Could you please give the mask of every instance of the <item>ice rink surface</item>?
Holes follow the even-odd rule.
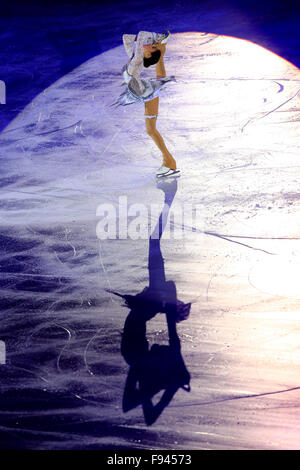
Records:
[[[241,39],[208,32],[186,32],[172,34],[165,57],[167,74],[177,77],[161,94],[157,126],[182,171],[179,179],[157,184],[154,172],[161,162],[159,153],[145,131],[143,104],[114,109],[109,106],[121,92],[121,68],[127,59],[123,46],[115,47],[86,61],[41,92],[0,134],[1,158],[1,282],[3,311],[0,336],[6,347],[5,363],[1,364],[1,448],[58,449],[298,449],[300,440],[299,383],[300,248],[299,207],[299,109],[300,73],[296,66],[258,45]],[[151,426],[146,425],[141,405],[123,413],[122,398],[129,368],[120,352],[123,325],[130,310],[108,290],[136,295],[149,285],[148,255],[150,234],[169,195],[172,199],[170,224],[160,241],[166,279],[176,284],[177,298],[192,305],[189,317],[177,325],[182,357],[191,377],[190,392],[180,389]],[[131,209],[138,203],[145,209],[139,219],[147,236],[138,239],[139,227],[132,226],[132,232],[122,239],[101,239],[98,233],[103,206],[116,208],[115,221],[118,235],[120,197]],[[146,323],[148,344],[168,344],[166,316],[160,313]],[[197,209],[197,218],[192,226],[179,217],[185,203]],[[152,67],[144,75],[154,76]],[[159,401],[162,392],[153,399]]]

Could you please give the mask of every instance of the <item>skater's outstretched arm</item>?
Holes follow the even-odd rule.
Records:
[[[130,59],[133,57],[134,53],[134,42],[136,38],[136,35],[132,34],[124,34],[122,38],[123,40],[123,44],[127,54]]]

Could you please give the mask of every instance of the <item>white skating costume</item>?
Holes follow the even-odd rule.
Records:
[[[144,67],[143,62],[144,56],[143,45],[151,44],[154,42],[158,42],[162,39],[164,35],[152,32],[140,31],[138,35],[126,34],[123,35],[123,42],[126,52],[130,59],[130,61],[122,68],[122,72],[124,81],[122,85],[126,86],[125,91],[120,95],[118,99],[113,105],[124,106],[138,102],[144,102],[149,101],[159,95],[160,91],[165,84],[170,81],[175,81],[175,77],[173,76],[157,79],[144,80],[139,77]]]

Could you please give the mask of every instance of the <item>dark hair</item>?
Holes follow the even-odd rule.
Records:
[[[151,53],[151,57],[149,58],[145,58],[144,56],[143,63],[144,67],[146,67],[146,68],[157,63],[159,60],[161,55],[161,51],[160,50],[156,50],[156,51]]]

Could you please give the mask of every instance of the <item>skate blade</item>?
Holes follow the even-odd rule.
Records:
[[[180,170],[175,170],[173,171],[171,172],[173,173],[169,173],[160,175],[156,175],[156,178],[160,179],[163,178],[167,178],[172,176],[177,175],[176,177],[179,177],[178,173],[180,173]]]

